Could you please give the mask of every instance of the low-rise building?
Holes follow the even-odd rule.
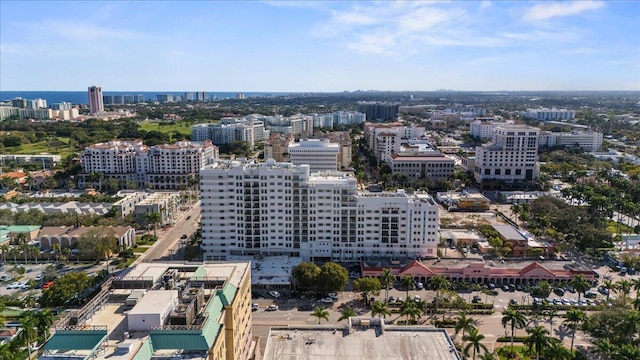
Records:
[[[154,192],[145,197],[139,202],[134,205],[133,217],[136,222],[142,224],[149,226],[159,225],[160,226],[172,225],[175,223],[177,214],[182,200],[180,194],[176,192]],[[160,222],[157,224],[147,224],[146,214],[151,212],[160,214]]]
[[[343,360],[360,359],[364,360],[419,359],[462,360],[461,356],[457,352],[453,343],[445,329],[436,328],[428,326],[411,326],[387,325],[381,317],[352,317],[347,319],[347,325],[328,325],[306,326],[274,327],[270,328],[263,360],[321,360],[328,359]]]
[[[436,198],[439,202],[445,205],[449,210],[470,211],[484,211],[489,210],[491,201],[482,194],[478,192],[464,190],[461,192],[441,192],[437,193]]]
[[[85,233],[92,229],[99,228],[104,228],[101,230],[105,230],[104,227],[66,227],[42,227],[37,238],[41,250],[51,249],[53,244],[59,244],[61,248],[70,248],[74,246]],[[117,240],[118,245],[125,248],[132,247],[135,243],[135,229],[127,226],[113,226],[109,229],[112,229]]]

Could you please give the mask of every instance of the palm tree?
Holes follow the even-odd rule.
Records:
[[[626,303],[626,299],[629,294],[631,290],[632,284],[627,280],[622,280],[618,282],[617,283],[617,288],[616,290],[622,297],[623,302]]]
[[[344,308],[341,312],[341,316],[338,319],[338,321],[340,321],[348,319],[348,318],[357,316],[356,312],[350,307],[346,307],[348,308]]]
[[[566,318],[563,323],[569,327],[572,331],[572,337],[570,350],[573,351],[574,342],[575,336],[577,330],[583,322],[587,320],[587,316],[585,312],[575,308],[573,308],[566,312]]]
[[[515,328],[523,328],[526,324],[526,319],[524,314],[509,308],[503,311],[502,323],[503,327],[507,328],[507,325],[509,325],[511,329],[511,352],[513,353],[514,344]]]
[[[157,225],[162,221],[162,217],[160,213],[156,212],[149,212],[145,214],[145,221],[149,224],[153,224],[154,228],[154,237],[157,238]]]
[[[580,301],[582,295],[591,288],[591,286],[590,282],[586,280],[584,276],[582,274],[578,274],[570,281],[570,285],[575,289],[578,294],[578,301]]]
[[[311,316],[318,318],[318,324],[320,324],[322,319],[324,319],[328,321],[329,313],[328,311],[323,309],[320,307],[316,307],[313,313],[311,313]]]
[[[557,310],[549,309],[551,310],[544,311],[543,314],[544,317],[547,318],[550,324],[550,331],[549,329],[550,334],[553,334],[553,332],[554,318],[559,315]]]
[[[29,250],[29,254],[35,261],[36,266],[38,263],[38,259],[41,253],[39,247],[34,246],[30,246]]]
[[[391,315],[391,314],[387,307],[385,303],[377,301],[376,301],[372,304],[371,309],[371,315],[386,318],[386,316]]]
[[[485,353],[481,355],[479,359],[482,360],[494,360],[496,359],[496,355],[495,352],[485,352]]]
[[[461,330],[463,339],[465,335],[465,331],[470,331],[478,326],[478,321],[470,317],[467,317],[465,312],[461,312],[460,315],[455,318],[456,323],[454,327],[456,336]]]
[[[3,262],[6,266],[7,259],[7,255],[10,251],[9,245],[8,244],[4,244],[0,246],[0,250],[2,253],[3,258]]]
[[[438,309],[438,304],[440,296],[442,290],[446,290],[451,288],[451,283],[445,277],[441,275],[437,275],[429,279],[430,288],[436,291],[435,306],[434,310],[437,315]],[[443,314],[443,322],[444,320],[444,312]]]
[[[385,291],[385,303],[388,304],[389,290],[395,283],[397,279],[396,280],[396,276],[391,273],[391,269],[387,268],[383,268],[382,274],[381,274],[380,278],[380,282],[383,287],[384,287]]]
[[[32,247],[27,244],[22,244],[18,247],[20,248],[20,252],[24,255],[24,263],[27,264],[27,258],[31,250],[29,249]]]
[[[528,347],[530,352],[534,348],[536,356],[536,360],[539,360],[540,354],[543,349],[549,344],[550,339],[548,330],[541,326],[536,326],[526,330],[529,335],[527,339],[526,338],[525,343]]]
[[[636,294],[636,296],[632,302],[633,308],[639,311],[640,311],[640,292],[639,290]]]
[[[635,278],[637,279],[632,279],[631,282],[632,285],[634,290],[638,292],[640,292],[640,278]]]
[[[406,300],[409,300],[409,291],[413,286],[414,282],[412,277],[409,275],[405,275],[401,280],[400,282],[401,286],[405,288],[406,290]]]
[[[56,263],[58,262],[61,250],[61,245],[58,243],[56,243],[51,245],[52,252],[55,254],[56,259]]]
[[[603,288],[607,289],[606,300],[607,302],[609,299],[610,293],[613,289],[614,292],[617,288],[617,284],[615,283],[611,280],[608,279],[604,281],[602,285]]]
[[[592,341],[594,347],[593,352],[600,355],[600,358],[605,359],[611,359],[618,347],[611,343],[608,339],[604,338],[597,338]]]
[[[37,327],[37,323],[35,319],[32,315],[28,314],[22,318],[21,323],[22,328],[21,339],[26,345],[28,350],[29,360],[31,357],[31,345],[34,340],[36,340],[38,333]]]
[[[573,360],[574,358],[572,351],[570,351],[563,346],[562,342],[557,339],[551,338],[547,347],[544,351],[545,355],[545,359],[554,360]]]
[[[61,250],[62,254],[65,258],[68,263],[70,257],[72,253],[71,249],[68,247],[66,247]]]
[[[54,322],[55,318],[54,314],[47,309],[42,309],[42,310],[35,312],[33,316],[36,322],[36,327],[38,331],[39,336],[42,336],[43,342],[47,340],[49,336],[49,331]]]
[[[621,360],[635,360],[640,359],[640,348],[632,344],[622,344],[615,352],[615,358]]]
[[[415,301],[414,301],[407,299],[402,305],[400,309],[400,312],[401,316],[406,316],[407,318],[407,324],[415,322],[418,317],[420,316],[421,312],[421,311],[416,305]]]
[[[462,337],[463,341],[468,343],[464,348],[464,353],[467,357],[470,349],[474,350],[472,354],[472,359],[475,359],[477,353],[482,349],[486,352],[488,352],[487,347],[480,341],[484,340],[485,336],[479,333],[478,329],[474,328],[471,328],[468,335]]]

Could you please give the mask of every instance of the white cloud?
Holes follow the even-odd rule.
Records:
[[[480,3],[480,9],[483,10],[488,8],[492,6],[492,5],[491,1],[489,1],[485,0]]]
[[[586,11],[599,9],[605,6],[604,1],[597,1],[589,0],[587,1],[553,2],[545,2],[534,5],[524,13],[523,20],[532,21],[546,20],[551,18],[575,15]]]
[[[561,54],[566,55],[585,55],[594,54],[600,52],[598,49],[590,48],[576,48],[572,49],[568,49],[561,52]]]

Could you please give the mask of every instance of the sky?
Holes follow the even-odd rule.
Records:
[[[0,90],[82,91],[91,85],[101,86],[104,91],[162,91],[329,92],[365,90],[412,91],[444,89],[476,91],[516,90],[640,90],[640,1],[402,1],[132,1],[32,1],[0,0]]]

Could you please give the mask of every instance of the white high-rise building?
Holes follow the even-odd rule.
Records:
[[[403,191],[375,193],[357,191],[356,178],[341,172],[323,172],[311,174],[309,166],[278,163],[271,159],[262,164],[240,158],[236,161],[218,161],[200,170],[200,183],[202,206],[202,235],[203,261],[224,260],[233,255],[284,255],[301,257],[305,260],[330,260],[353,261],[365,257],[383,257],[402,258],[435,257],[438,241],[438,206],[427,193],[407,194]]]
[[[218,148],[214,146],[208,141],[201,143],[195,143],[184,141],[169,145],[145,146],[141,140],[131,141],[124,141],[114,140],[106,143],[99,143],[86,147],[81,157],[81,162],[84,174],[99,173],[106,177],[110,177],[119,180],[135,182],[138,187],[144,187],[149,186],[156,189],[178,189],[182,186],[188,186],[188,178],[198,173],[200,168],[218,157]]]
[[[92,86],[88,88],[88,97],[90,113],[92,115],[104,111],[103,96],[101,87]]]
[[[498,124],[491,122],[482,121],[476,120],[470,123],[470,134],[471,136],[483,139],[493,139],[494,130]]]
[[[338,169],[338,155],[340,151],[340,144],[336,143],[332,143],[327,139],[311,139],[307,140],[302,140],[298,143],[291,143],[288,147],[288,152],[290,155],[291,162],[296,165],[309,164],[311,172],[324,171],[334,171]]]
[[[539,129],[523,125],[512,125],[508,126],[499,126],[495,128],[493,142],[476,147],[474,176],[477,183],[482,183],[487,180],[501,180],[509,183],[533,180],[539,176],[538,154],[537,156],[538,146]]]

